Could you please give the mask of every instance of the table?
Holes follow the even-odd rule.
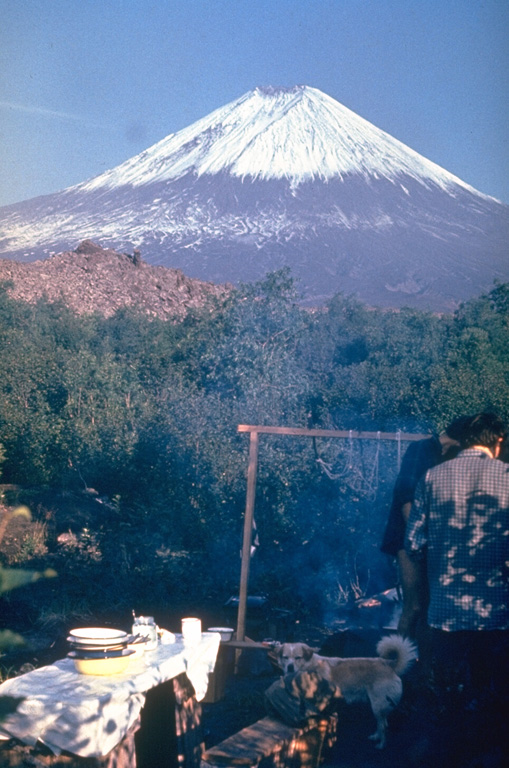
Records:
[[[135,752],[145,752],[154,746],[153,731],[147,709],[154,715],[164,706],[164,698],[173,700],[171,705],[175,710],[176,736],[185,739],[186,723],[199,726],[200,708],[195,705],[205,697],[209,675],[214,668],[220,641],[220,633],[203,633],[199,644],[192,647],[185,645],[178,634],[173,644],[159,644],[155,651],[147,651],[132,662],[124,673],[108,677],[81,675],[75,671],[73,660],[66,658],[0,684],[0,703],[11,701],[16,707],[0,722],[0,737],[14,739],[32,748],[43,746],[50,755],[68,755],[77,759],[66,764],[80,766],[127,765],[140,768]],[[106,762],[105,757],[116,753],[115,762]],[[162,723],[159,730],[168,732],[170,725]],[[157,767],[146,758],[144,763],[151,768]],[[47,765],[63,765],[63,762],[48,761]],[[172,765],[169,754],[165,765]],[[135,749],[133,739],[138,742]],[[124,758],[119,762],[120,753]]]

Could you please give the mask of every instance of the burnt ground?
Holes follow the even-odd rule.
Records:
[[[483,712],[476,703],[464,701],[458,696],[456,701],[446,701],[422,678],[418,664],[405,676],[403,698],[390,718],[386,748],[379,751],[367,737],[375,730],[375,723],[369,704],[359,703],[347,705],[342,701],[337,703],[338,723],[336,744],[324,749],[322,768],[502,768],[509,764],[509,756],[502,737],[506,727],[504,721],[505,713],[499,709]],[[212,746],[265,715],[264,692],[279,675],[276,669],[268,669],[259,659],[227,680],[223,699],[215,703],[203,703],[203,719],[206,747]]]

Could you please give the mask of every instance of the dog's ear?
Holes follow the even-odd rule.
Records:
[[[313,649],[304,643],[302,646],[302,653],[305,661],[307,662],[312,658],[313,654]]]
[[[311,660],[312,657],[315,652],[315,649],[314,649],[309,646],[305,644],[304,643],[302,647],[303,653],[303,655],[306,662]]]

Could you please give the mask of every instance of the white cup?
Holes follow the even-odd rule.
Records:
[[[184,644],[191,646],[196,645],[200,643],[202,629],[201,624],[201,620],[197,618],[188,617],[182,619],[182,633]]]

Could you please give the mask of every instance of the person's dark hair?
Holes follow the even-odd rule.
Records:
[[[460,445],[463,444],[463,439],[465,435],[466,429],[472,419],[472,416],[460,416],[451,422],[451,424],[445,429],[445,433],[453,440],[456,440]]]
[[[507,430],[503,421],[496,414],[483,412],[470,417],[464,427],[463,437],[461,441],[463,447],[467,448],[476,445],[484,446],[493,451],[500,439],[505,440],[507,435]]]

